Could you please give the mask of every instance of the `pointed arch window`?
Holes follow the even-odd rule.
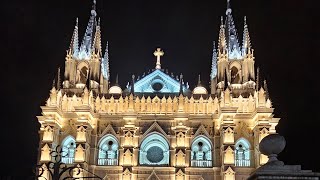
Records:
[[[162,135],[155,133],[146,137],[142,142],[140,148],[140,154],[139,159],[140,164],[145,165],[168,165],[169,163],[169,145],[167,141]]]
[[[66,164],[72,164],[74,161],[76,145],[76,141],[75,140],[72,136],[69,136],[65,138],[62,143],[62,157],[61,161]]]
[[[191,166],[196,167],[211,167],[212,165],[212,146],[210,140],[203,136],[198,136],[200,137],[195,138],[191,146]]]
[[[119,144],[116,138],[112,135],[106,135],[100,140],[99,147],[98,165],[105,165],[109,166],[118,165],[119,149],[118,151],[119,145]]]
[[[238,140],[235,145],[235,166],[244,167],[249,167],[250,165],[250,143],[245,139],[242,138]]]

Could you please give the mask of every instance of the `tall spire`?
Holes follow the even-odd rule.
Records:
[[[96,27],[96,30],[94,38],[93,48],[96,54],[100,56],[102,55],[101,37],[100,22],[100,17],[98,20],[98,23]]]
[[[101,68],[102,74],[105,79],[109,80],[110,75],[109,70],[109,60],[108,45],[108,41],[107,41],[105,53],[103,58],[102,59]]]
[[[210,73],[211,80],[215,78],[217,74],[217,53],[215,45],[215,42],[213,42],[213,48],[212,59],[211,74]]]
[[[77,57],[79,52],[79,44],[78,29],[78,19],[77,17],[76,22],[73,34],[69,48],[69,52],[70,51],[69,53],[74,57]]]
[[[240,46],[238,41],[237,32],[233,18],[231,12],[232,14],[232,10],[230,4],[230,0],[227,0],[227,5],[226,16],[227,14],[225,26],[226,32],[226,37],[228,45],[228,51],[229,59],[239,59],[243,58],[241,56]]]
[[[96,15],[97,17],[96,8],[96,0],[93,0],[93,4],[91,12],[91,15],[87,26],[86,31],[81,44],[80,48],[79,57],[80,59],[84,59],[89,60],[91,55],[92,50],[93,36],[95,30],[96,22]]]
[[[244,18],[244,27],[243,36],[242,51],[242,56],[244,57],[248,52],[251,48],[251,43],[250,39],[249,32],[246,20],[246,15]]]
[[[218,48],[218,50],[222,53],[226,50],[227,46],[226,48],[226,41],[225,30],[223,21],[223,17],[221,15],[221,21],[219,33]]]

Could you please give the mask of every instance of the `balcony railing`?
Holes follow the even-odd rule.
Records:
[[[196,167],[212,167],[212,160],[191,160],[191,166]]]
[[[118,159],[113,159],[99,158],[98,161],[98,165],[113,166],[118,165]]]
[[[242,167],[249,167],[250,165],[250,160],[248,159],[243,159],[245,160],[239,159],[241,160],[237,159],[235,161],[235,166]]]
[[[73,164],[74,162],[74,158],[72,157],[62,157],[61,162],[65,163],[66,164]]]

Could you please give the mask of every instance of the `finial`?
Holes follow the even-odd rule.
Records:
[[[91,12],[92,15],[95,16],[97,15],[96,10],[96,0],[93,0],[93,4]]]
[[[158,49],[154,52],[154,56],[158,57],[157,58],[156,67],[156,69],[161,69],[161,66],[160,57],[164,55],[164,52],[160,49],[162,48],[156,48]]]
[[[246,16],[244,16],[244,24],[246,25],[247,24],[246,20]]]
[[[270,98],[269,97],[269,93],[267,85],[267,82],[265,78],[264,83],[264,88],[266,95],[266,99]]]
[[[100,20],[101,20],[99,16],[97,26],[100,26]]]
[[[214,42],[213,40],[213,51],[216,50],[215,40]]]
[[[52,88],[56,87],[55,86],[55,79],[53,79]]]
[[[60,86],[61,82],[60,77],[60,67],[58,67],[57,78],[57,90],[60,90]]]
[[[74,26],[78,27],[79,20],[77,16],[76,21],[76,25]]]
[[[202,85],[201,84],[201,77],[199,73],[198,78],[198,86]]]
[[[180,84],[179,95],[183,95],[183,76],[181,72],[180,77]]]
[[[116,82],[115,82],[117,86],[118,84],[118,73],[116,76]]]
[[[130,92],[132,94],[134,94],[134,84],[135,76],[136,75],[132,74],[132,80]]]
[[[221,16],[221,25],[223,25],[223,16]]]
[[[232,10],[231,11],[230,0],[227,0],[227,6],[226,15],[227,15],[231,14]]]
[[[257,74],[256,83],[256,87],[258,91],[260,87],[259,82],[260,84],[260,69],[258,66],[257,70]]]

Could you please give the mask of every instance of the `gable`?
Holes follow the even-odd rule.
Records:
[[[180,87],[180,82],[159,70],[157,69],[148,75],[136,82],[135,81],[134,88],[134,92],[137,93],[179,93]],[[185,87],[183,87],[183,90],[185,90]]]

